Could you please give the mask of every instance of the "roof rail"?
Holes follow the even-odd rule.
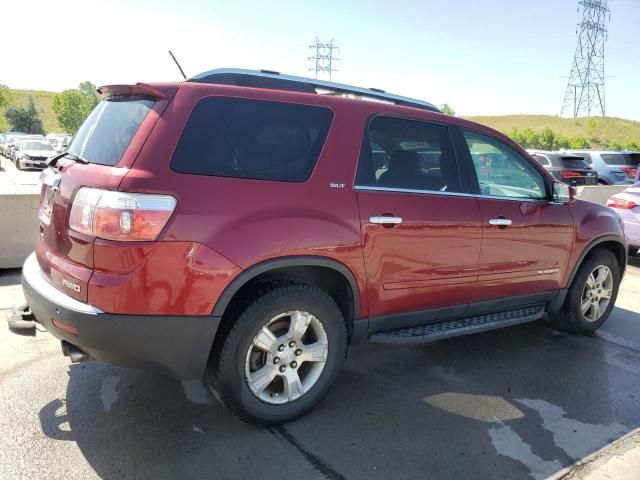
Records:
[[[419,100],[388,93],[383,90],[372,88],[365,88],[309,78],[281,74],[275,71],[265,70],[256,71],[246,69],[222,68],[208,71],[198,74],[186,81],[190,82],[220,84],[301,92],[305,93],[351,95],[365,99],[374,100],[437,112],[441,111],[431,103]]]

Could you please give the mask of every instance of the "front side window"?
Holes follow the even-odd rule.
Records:
[[[179,173],[292,182],[302,182],[308,179],[317,162],[326,139],[333,116],[331,110],[321,107],[248,99],[213,97],[201,100],[192,111],[172,158],[171,168]]]
[[[480,194],[497,197],[546,200],[546,192],[544,178],[528,161],[508,146],[497,140],[484,135],[464,130],[464,136],[469,149],[479,184]]]
[[[370,121],[360,157],[356,186],[399,190],[461,192],[459,176],[447,130],[444,126],[411,120],[379,116]]]

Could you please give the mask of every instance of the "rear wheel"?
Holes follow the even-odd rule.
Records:
[[[207,381],[216,395],[233,413],[246,422],[268,425],[290,421],[305,414],[315,406],[326,393],[337,374],[345,356],[347,341],[346,327],[341,311],[331,297],[316,287],[304,284],[286,284],[265,292],[248,302],[236,318],[213,358],[207,373]]]
[[[621,276],[620,267],[614,254],[607,250],[599,249],[590,254],[584,261],[578,271],[568,292],[563,306],[559,313],[550,315],[551,321],[559,327],[579,333],[592,333],[602,326],[609,316],[613,308],[618,292]]]

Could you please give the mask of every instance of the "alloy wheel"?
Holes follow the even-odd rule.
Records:
[[[600,319],[607,309],[613,292],[613,275],[611,269],[605,265],[600,265],[594,269],[587,278],[583,292],[581,302],[581,311],[585,319],[589,322],[594,322]]]
[[[269,320],[254,337],[246,355],[245,368],[245,379],[252,393],[261,400],[270,404],[285,404],[296,400],[310,390],[318,380],[327,362],[329,345],[327,335],[321,321],[311,313],[299,310],[283,312]]]

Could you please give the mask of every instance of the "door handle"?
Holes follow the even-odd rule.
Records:
[[[373,224],[392,225],[401,224],[403,220],[401,217],[387,216],[371,216],[368,221]]]
[[[511,219],[503,218],[491,218],[493,219],[489,219],[489,224],[495,226],[508,226],[512,225],[512,221]]]

